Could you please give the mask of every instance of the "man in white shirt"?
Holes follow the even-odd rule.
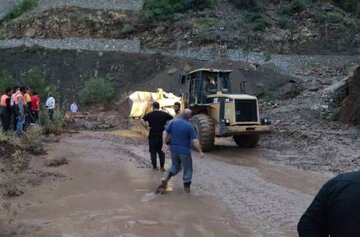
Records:
[[[55,106],[55,100],[51,93],[49,93],[49,95],[46,101],[46,108],[48,111],[49,117],[51,121],[53,121],[53,117]]]
[[[70,108],[71,114],[71,120],[74,121],[75,117],[76,114],[78,110],[78,106],[76,102],[75,101],[71,104]]]

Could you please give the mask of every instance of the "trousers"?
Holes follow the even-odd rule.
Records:
[[[162,137],[160,136],[155,136],[153,137],[149,137],[149,150],[151,158],[151,160],[153,168],[156,168],[157,166],[157,155],[159,156],[160,166],[162,168],[164,168],[165,160],[165,155],[163,151],[162,150]]]
[[[193,171],[192,159],[191,155],[180,154],[176,153],[171,153],[172,164],[170,169],[168,171],[169,177],[174,176],[178,174],[181,170],[182,167],[183,169],[183,183],[189,185],[191,184],[192,177]]]

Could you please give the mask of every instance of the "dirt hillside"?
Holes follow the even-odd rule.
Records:
[[[360,45],[359,26],[359,18],[343,10],[336,5],[326,1],[283,0],[279,1],[265,0],[248,2],[264,2],[261,6],[255,9],[238,6],[235,1],[215,1],[204,8],[180,11],[170,12],[173,6],[167,5],[167,1],[156,4],[151,0],[146,2],[142,11],[127,11],[115,10],[107,11],[99,9],[88,9],[67,6],[47,9],[28,14],[8,24],[5,29],[3,38],[49,38],[58,39],[68,37],[115,39],[134,38],[140,39],[142,48],[161,49],[185,49],[199,47],[226,47],[230,49],[241,49],[265,52],[269,55],[276,53],[289,54],[356,54]]]
[[[158,54],[153,55],[143,54],[134,54],[118,52],[106,52],[63,50],[50,50],[34,47],[31,48],[0,49],[0,69],[9,73],[21,83],[26,84],[27,78],[35,71],[49,83],[56,85],[61,91],[63,99],[68,101],[77,96],[78,89],[83,85],[83,81],[87,79],[89,75],[97,75],[113,79],[118,98],[123,99],[130,91],[141,90],[149,90],[156,91],[157,87],[177,94],[187,90],[179,84],[180,76],[192,69],[203,67],[211,67],[229,69],[233,70],[232,76],[234,92],[239,92],[240,84],[240,80],[246,80],[249,93],[257,95],[261,94],[268,90],[274,90],[283,86],[289,83],[301,82],[294,77],[284,74],[265,66],[257,66],[247,63],[226,61],[214,62],[210,62],[191,59],[166,56]]]

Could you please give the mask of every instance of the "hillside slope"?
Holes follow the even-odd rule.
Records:
[[[159,49],[163,50],[174,49],[185,49],[199,47],[207,47],[235,49],[242,49],[246,51],[262,51],[270,57],[272,53],[313,55],[320,54],[345,54],[352,55],[357,54],[360,46],[360,20],[355,13],[350,13],[326,1],[290,0],[219,0],[215,1],[203,0],[197,2],[214,2],[202,7],[192,7],[183,9],[174,3],[190,1],[174,0],[158,1],[150,0],[145,2],[143,11],[114,10],[106,11],[65,6],[65,7],[52,8],[28,15],[7,24],[4,36],[6,38],[22,38],[26,37],[39,38],[52,38],[56,39],[68,37],[119,39],[138,38],[143,48]],[[262,2],[262,4],[252,6],[250,2]],[[249,6],[240,5],[243,2],[249,2]]]

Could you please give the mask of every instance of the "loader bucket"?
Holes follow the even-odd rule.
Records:
[[[160,104],[160,108],[168,112],[173,116],[175,115],[173,108],[174,102],[180,102],[181,98],[176,96],[171,93],[164,92],[161,88],[157,92],[137,91],[133,93],[128,97],[129,117],[132,118],[141,118],[147,113],[151,111],[151,107],[152,103],[156,101]]]

